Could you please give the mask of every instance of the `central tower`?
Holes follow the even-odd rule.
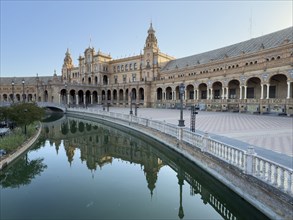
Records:
[[[155,35],[155,31],[153,28],[152,23],[150,23],[150,26],[148,30],[148,35],[145,42],[144,51],[142,58],[141,67],[142,65],[142,78],[143,78],[148,81],[152,81],[153,80],[157,77],[158,73],[158,56],[159,50],[156,36]]]

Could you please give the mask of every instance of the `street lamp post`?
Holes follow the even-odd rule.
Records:
[[[23,95],[23,103],[25,103],[25,99],[24,88],[25,81],[26,80],[22,79],[23,92],[22,97]]]
[[[13,79],[11,83],[12,87],[12,103],[14,103],[14,83]]]
[[[136,101],[135,103],[135,116],[137,116],[137,109],[138,107]]]
[[[133,115],[132,104],[132,93],[131,91],[129,95],[130,97],[130,115]]]
[[[185,86],[182,82],[179,86],[180,103],[180,118],[178,126],[180,127],[184,127],[185,126],[183,118],[183,96],[185,88]]]
[[[191,106],[191,110],[190,125],[190,130],[193,132],[195,132],[195,126],[196,118],[196,114],[198,114],[197,110],[198,110],[200,109],[196,106]]]

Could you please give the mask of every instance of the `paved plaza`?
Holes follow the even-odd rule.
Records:
[[[267,152],[273,151],[276,155],[285,156],[292,161],[293,153],[293,118],[285,116],[261,115],[256,115],[241,113],[219,112],[212,112],[200,111],[196,116],[196,129],[204,132],[208,132],[210,136],[227,137],[230,141],[237,140],[235,143],[246,146],[252,145],[256,147],[256,149],[262,150],[263,149]],[[139,108],[137,115],[140,117],[163,121],[173,124],[178,125],[178,120],[180,116],[180,110],[176,109],[163,109],[143,108]],[[129,114],[129,108],[110,107],[110,112],[117,112]],[[185,127],[190,127],[190,110],[184,110]]]

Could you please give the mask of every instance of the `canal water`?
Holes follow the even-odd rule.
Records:
[[[64,116],[56,121],[46,121],[41,136],[38,141],[26,154],[0,173],[1,200],[0,219],[132,219],[266,219],[267,217],[202,170],[162,144],[136,132],[101,121],[96,121]]]

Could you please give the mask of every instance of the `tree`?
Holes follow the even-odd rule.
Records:
[[[26,133],[26,125],[28,125],[36,121],[40,121],[43,117],[45,113],[44,109],[43,109],[39,107],[34,103],[20,103],[22,104],[18,104],[12,105],[9,109],[8,114],[8,118],[13,121],[19,126],[24,126],[25,128],[25,135]]]
[[[14,188],[29,184],[36,176],[41,174],[47,167],[43,162],[44,159],[40,159],[40,158],[33,160],[28,160],[27,155],[24,157],[19,158],[15,164],[9,168],[2,171],[1,170],[0,177],[0,185],[4,188]]]
[[[0,121],[6,121],[8,116],[9,110],[9,108],[7,107],[0,107]]]

